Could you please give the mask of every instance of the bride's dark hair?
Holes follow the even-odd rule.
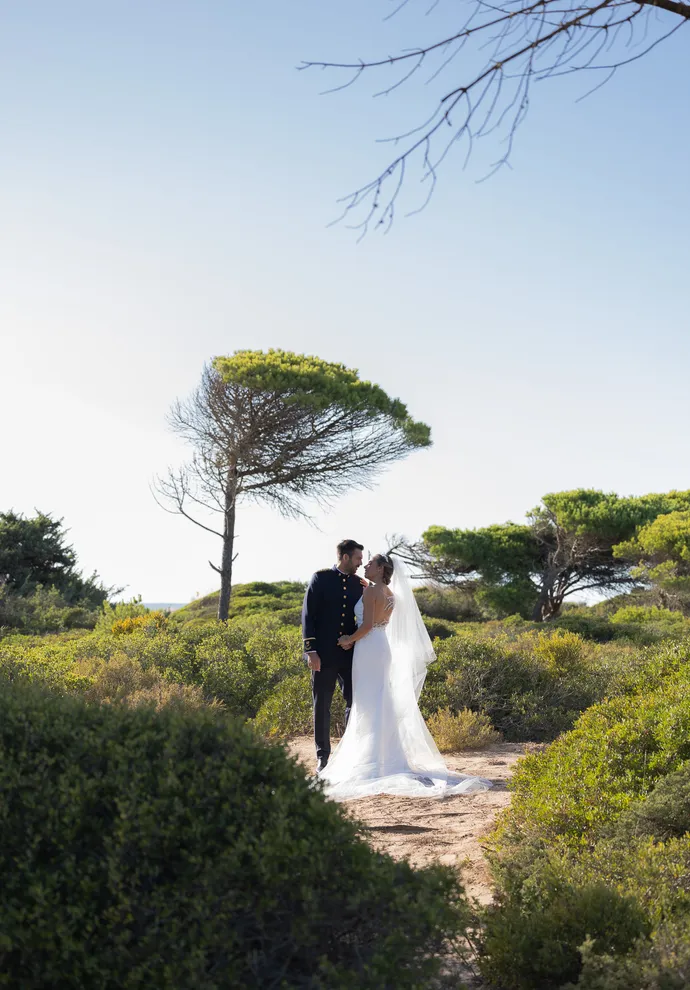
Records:
[[[377,554],[374,558],[375,562],[383,568],[382,578],[384,585],[389,585],[391,581],[394,571],[394,566],[392,558],[385,554]]]

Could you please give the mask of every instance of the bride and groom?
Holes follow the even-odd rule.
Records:
[[[337,565],[314,573],[305,594],[302,616],[304,650],[311,673],[317,770],[329,796],[338,800],[383,793],[411,796],[433,797],[484,790],[491,786],[490,781],[450,773],[424,722],[418,704],[428,664],[435,659],[432,644],[418,608],[404,564],[399,558],[384,554],[374,554],[364,569],[365,581],[356,575],[363,562],[363,546],[353,540],[343,540],[337,547]],[[336,682],[342,691],[346,708],[346,730],[331,759],[330,710]]]

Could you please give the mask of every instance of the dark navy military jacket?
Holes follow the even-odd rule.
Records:
[[[302,627],[305,652],[315,649],[324,660],[337,649],[340,653],[337,643],[340,636],[352,634],[356,628],[354,608],[364,591],[360,578],[354,575],[344,575],[334,566],[331,568],[318,571],[313,575],[306,591],[302,611]]]

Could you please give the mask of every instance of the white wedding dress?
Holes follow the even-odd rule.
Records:
[[[388,614],[389,621],[377,625],[354,645],[353,670],[353,702],[346,731],[326,767],[319,775],[327,795],[337,801],[385,793],[404,796],[434,798],[486,790],[492,786],[490,781],[474,776],[464,776],[450,773],[428,730],[417,703],[429,660],[434,658],[432,647],[401,564],[397,562],[392,589],[397,585]],[[363,619],[363,602],[360,598],[354,611],[360,627]]]

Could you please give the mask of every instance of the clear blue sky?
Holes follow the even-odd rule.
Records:
[[[335,199],[376,174],[390,150],[374,141],[424,115],[426,93],[415,84],[392,100],[372,100],[366,83],[327,97],[318,93],[336,79],[294,69],[301,59],[371,57],[417,43],[451,20],[456,4],[444,3],[427,19],[423,0],[414,0],[392,21],[387,0],[266,0],[262,2],[13,0],[2,5],[0,38],[1,386],[3,414],[0,507],[31,513],[35,507],[64,517],[83,567],[149,601],[183,601],[216,585],[206,560],[219,557],[214,538],[156,507],[148,487],[153,475],[185,457],[163,421],[171,401],[193,389],[206,359],[241,348],[281,347],[347,363],[407,402],[413,415],[431,424],[436,446],[391,469],[373,492],[353,492],[309,527],[255,507],[240,511],[237,579],[302,578],[330,561],[335,540],[353,535],[374,551],[392,531],[416,537],[431,523],[470,527],[521,517],[546,492],[582,485],[630,493],[690,487],[688,223],[690,217],[687,30],[623,72],[587,101],[574,102],[591,81],[540,84],[514,150],[512,168],[481,184],[484,151],[462,172],[462,153],[445,161],[437,193],[426,211],[358,244],[350,230],[325,226],[336,214]]]

